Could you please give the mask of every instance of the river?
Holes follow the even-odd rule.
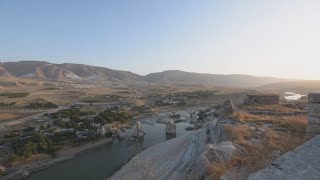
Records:
[[[117,140],[94,149],[83,153],[73,159],[62,162],[43,170],[36,172],[32,174],[26,179],[31,180],[68,180],[72,179],[83,180],[102,180],[106,177],[110,176],[117,170],[125,163],[133,157],[137,152],[159,143],[167,140],[174,137],[168,137],[165,132],[165,125],[156,123],[147,123],[142,122],[144,131],[146,133],[143,139],[138,143],[130,141],[119,141]],[[185,135],[190,132],[185,130],[185,126],[189,125],[189,123],[183,123],[177,123],[177,137]]]
[[[295,101],[299,100],[303,97],[307,95],[304,95],[291,92],[285,92],[285,94],[284,98],[287,100]]]

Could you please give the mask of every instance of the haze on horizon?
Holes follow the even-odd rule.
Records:
[[[320,1],[316,0],[302,1],[298,0],[240,1],[217,1],[205,0],[201,1],[183,0],[172,1],[168,0],[160,1],[110,1],[58,0],[54,1],[44,0],[30,0],[26,1],[10,0],[2,0],[0,4],[0,61],[40,60],[55,63],[76,63],[102,66],[115,69],[127,70],[140,74],[144,74],[166,70],[175,69],[194,72],[220,74],[247,74],[259,76],[267,76],[303,79],[320,79],[320,19]]]

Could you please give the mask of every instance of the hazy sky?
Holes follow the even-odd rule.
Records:
[[[57,63],[69,62],[96,65],[117,69],[128,70],[141,74],[171,69],[177,69],[187,71],[226,74],[248,74],[262,76],[270,76],[309,79],[320,79],[320,0],[229,0],[225,1],[201,0],[86,0],[0,0],[0,61],[41,60]]]

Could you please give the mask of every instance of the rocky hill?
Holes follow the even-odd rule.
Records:
[[[66,80],[81,80],[79,79],[91,80],[96,79],[94,80],[102,79],[112,81],[141,81],[141,76],[130,72],[124,71],[114,70],[106,68],[79,64],[71,64],[67,63],[61,64],[55,64],[46,62],[38,61],[21,61],[19,62],[6,62],[0,64],[0,76],[14,77],[19,78],[28,78],[44,80],[57,80],[61,81]]]
[[[152,73],[144,77],[145,80],[149,82],[175,83],[187,83],[194,84],[198,83],[205,84],[213,84],[218,86],[239,87],[255,87],[264,85],[272,83],[277,83],[286,81],[287,80],[277,78],[265,77],[258,77],[247,75],[242,75],[236,74],[228,75],[196,73],[187,72],[176,70],[167,71],[156,73]]]
[[[175,70],[153,73],[143,76],[130,72],[110,69],[106,68],[80,64],[72,64],[68,63],[60,64],[56,64],[43,61],[22,61],[18,62],[5,62],[0,64],[0,79],[7,78],[34,79],[46,81],[48,80],[52,81],[79,80],[105,80],[113,82],[136,82],[159,83],[175,83],[198,84],[211,84],[223,87],[232,87],[249,88],[261,86],[272,83],[277,83],[287,81],[283,79],[266,77],[258,77],[246,75],[227,75],[207,74],[187,72]]]

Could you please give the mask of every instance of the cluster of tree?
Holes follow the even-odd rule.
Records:
[[[54,119],[65,118],[70,118],[72,120],[79,120],[81,116],[93,115],[96,113],[93,111],[80,111],[80,109],[76,108],[73,108],[69,109],[64,109],[59,111],[55,113],[50,114],[50,117]]]
[[[16,103],[16,102],[5,103],[1,102],[0,103],[0,108],[7,108],[12,107],[17,104]]]
[[[53,109],[58,108],[58,105],[51,102],[32,102],[25,106],[25,108],[30,109]]]
[[[127,123],[128,122],[132,119],[132,115],[129,114],[125,112],[113,112],[109,110],[102,111],[104,112],[99,113],[99,115],[94,118],[94,122],[99,123],[102,125],[107,124],[111,124],[113,122]]]
[[[8,98],[20,98],[28,96],[30,93],[22,92],[16,92],[14,93],[0,93],[0,96],[4,96]]]
[[[58,148],[55,146],[51,138],[40,133],[36,133],[34,132],[32,136],[24,137],[15,137],[11,138],[10,143],[11,141],[11,147],[14,153],[12,160],[13,161],[19,157],[28,158],[35,154],[39,154],[44,153],[51,155],[54,155]]]
[[[175,95],[179,95],[189,98],[207,98],[214,95],[220,91],[203,90],[196,90],[198,91],[188,92],[178,93]]]
[[[57,119],[53,121],[53,124],[56,126],[63,128],[72,128],[77,130],[81,130],[88,129],[92,130],[94,129],[91,125],[90,127],[90,123],[92,123],[92,120],[85,119],[83,120],[77,121],[71,120],[67,122],[60,119]]]

